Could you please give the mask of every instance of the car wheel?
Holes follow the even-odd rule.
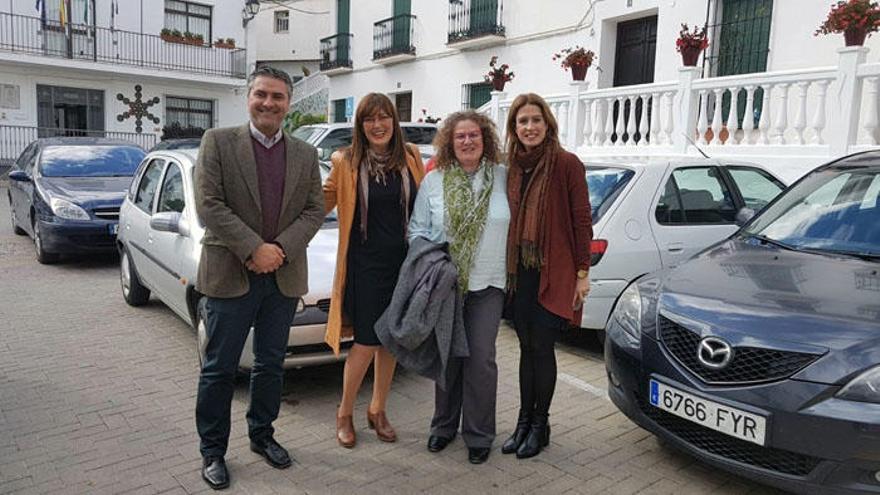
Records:
[[[199,365],[200,369],[204,366],[206,346],[207,346],[206,321],[206,306],[207,298],[203,297],[197,302],[197,323],[196,327]]]
[[[142,285],[137,274],[136,270],[126,249],[124,247],[121,251],[120,262],[120,278],[122,293],[126,303],[132,306],[141,306],[148,302],[151,291]]]
[[[11,223],[13,231],[16,235],[25,235],[26,231],[20,227],[18,225],[16,221],[14,209],[13,211],[11,197],[9,201],[10,205],[10,215]]]
[[[42,234],[39,227],[39,222],[34,222],[33,230],[34,234],[33,240],[34,238],[35,253],[37,261],[42,264],[52,264],[57,262],[59,258],[59,254],[46,252],[44,248]]]

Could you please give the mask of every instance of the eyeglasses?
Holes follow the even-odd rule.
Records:
[[[380,115],[375,115],[363,118],[363,125],[374,125],[380,122],[384,122],[392,119],[392,117],[388,115],[384,114],[378,114]]]
[[[469,140],[473,142],[479,141],[482,137],[482,132],[476,132],[464,133],[458,133],[453,136],[453,138],[456,142],[463,143],[467,142]]]

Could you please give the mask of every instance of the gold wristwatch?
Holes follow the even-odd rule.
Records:
[[[579,279],[583,279],[587,278],[588,274],[588,271],[586,270],[578,270],[576,274],[578,280]]]

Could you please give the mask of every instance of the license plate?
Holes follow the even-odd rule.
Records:
[[[737,438],[763,446],[765,444],[766,426],[767,421],[765,417],[702,398],[674,388],[652,379],[650,383],[650,403],[660,409],[711,429]]]
[[[118,231],[118,224],[115,223],[113,224],[108,225],[108,228],[110,235],[117,235]]]

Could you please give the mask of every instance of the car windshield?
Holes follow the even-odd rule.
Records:
[[[771,205],[744,230],[745,234],[761,237],[770,242],[787,248],[848,255],[876,257],[880,255],[880,166],[872,164],[868,166],[844,165],[828,168],[812,173],[795,185]]]
[[[312,127],[304,126],[296,129],[292,132],[293,137],[297,138],[310,144],[314,144],[314,142],[323,130],[323,128],[317,127]]]
[[[82,145],[70,146],[60,145],[47,147],[42,153],[40,160],[40,174],[45,177],[96,177],[119,176],[133,176],[138,166],[145,155],[144,151],[135,146],[117,145],[96,145],[92,146]]]
[[[402,129],[406,141],[418,145],[431,145],[437,130],[435,127],[412,127],[404,125],[403,124]]]
[[[592,167],[587,167],[586,174],[586,179],[588,186],[592,212],[592,220],[594,223],[599,221],[603,214],[609,209],[625,186],[631,179],[635,175],[633,171],[628,169],[615,167]]]
[[[162,141],[154,146],[150,151],[163,150],[192,149],[198,149],[202,140],[194,138],[192,139],[173,139]]]

